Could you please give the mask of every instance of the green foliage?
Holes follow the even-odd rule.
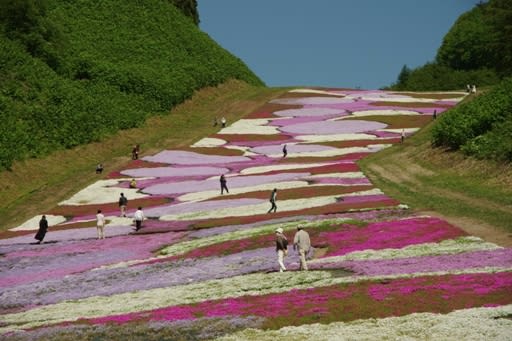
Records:
[[[175,6],[186,16],[191,18],[196,25],[198,25],[200,21],[199,18],[199,14],[197,10],[197,0],[171,0],[171,3]]]
[[[462,104],[441,117],[432,131],[432,142],[434,146],[447,147],[454,150],[461,149],[464,153],[480,158],[484,158],[507,162],[512,162],[512,78],[507,78],[489,92],[479,96],[472,101]]]
[[[397,82],[388,88],[396,90],[450,90],[464,88],[466,84],[476,84],[478,87],[497,84],[501,79],[512,75],[512,0],[491,0],[485,3],[480,3],[471,10],[461,15],[444,38],[434,61],[413,70],[401,70]]]
[[[461,16],[446,35],[441,46],[438,51],[436,61],[440,64],[459,70],[471,70],[483,68],[492,68],[496,70],[503,76],[512,76],[512,2],[508,0],[492,0],[487,3],[479,5]]]
[[[491,69],[484,68],[476,70],[456,70],[446,66],[433,63],[427,63],[427,64],[411,71],[404,77],[402,71],[397,82],[391,87],[393,90],[424,91],[437,91],[459,89],[464,88],[466,84],[476,84],[480,87],[489,85],[493,85],[499,82],[499,78],[495,71]]]
[[[33,0],[7,0],[0,5],[8,12],[1,11],[2,27],[0,34],[0,142],[0,169],[10,167],[13,161],[45,155],[56,149],[68,148],[98,140],[119,130],[140,126],[148,116],[166,114],[174,107],[191,97],[195,90],[222,83],[229,79],[239,79],[253,85],[263,85],[260,79],[250,71],[244,63],[222,48],[197,28],[192,21],[166,0],[126,1],[47,0],[47,4]],[[39,48],[31,50],[30,36],[41,36]],[[48,27],[59,27],[54,33],[46,35]],[[195,5],[195,1],[181,2],[183,4]],[[16,31],[18,25],[25,28]]]

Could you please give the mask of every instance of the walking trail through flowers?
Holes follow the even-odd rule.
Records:
[[[359,159],[400,142],[402,133],[408,137],[434,118],[459,102],[466,94],[457,92],[404,94],[395,92],[328,89],[295,89],[268,103],[246,117],[198,141],[185,150],[166,150],[130,163],[45,212],[50,228],[43,244],[33,243],[40,215],[0,235],[0,333],[3,339],[55,338],[76,333],[112,333],[119,328],[143,328],[146,333],[166,331],[196,339],[269,340],[284,336],[299,340],[323,340],[361,338],[480,339],[503,340],[512,338],[512,250],[477,238],[439,218],[418,215],[374,186],[356,164]],[[274,232],[280,227],[291,244],[299,224],[309,233],[312,249],[308,256],[309,271],[299,271],[300,257],[291,250],[284,260],[287,270],[279,273]],[[101,209],[106,218],[105,239],[96,239],[96,212]],[[134,214],[140,205],[146,218],[140,231],[133,230]],[[120,217],[118,198],[122,192],[128,199],[126,217]],[[271,211],[270,195],[276,189],[276,212]],[[220,175],[226,179],[221,193]],[[138,188],[128,186],[133,177]]]

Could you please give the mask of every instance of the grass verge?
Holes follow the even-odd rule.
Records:
[[[388,195],[408,205],[414,210],[441,217],[473,234],[501,245],[512,246],[512,165],[472,159],[465,157],[460,153],[430,148],[430,133],[435,121],[433,121],[418,133],[405,141],[403,145],[399,144],[363,159],[359,163],[364,172],[376,186],[380,188]]]

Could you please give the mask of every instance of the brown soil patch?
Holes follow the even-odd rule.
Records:
[[[413,128],[423,127],[424,126],[432,121],[432,117],[429,115],[373,115],[375,116],[353,117],[347,118],[343,120],[361,120],[374,121],[384,123],[388,125],[387,129]]]
[[[370,105],[377,106],[391,106],[395,107],[412,108],[439,108],[439,107],[448,109],[452,108],[452,105],[442,104],[432,103],[410,102],[400,102],[384,101],[380,101],[378,102],[374,102],[370,103]]]
[[[358,147],[367,147],[368,145],[383,144],[396,144],[400,142],[400,138],[394,138],[390,139],[368,140],[363,140],[341,141],[326,142],[314,143],[310,143],[313,144],[320,145],[329,146],[337,148]]]
[[[209,155],[230,156],[241,156],[245,153],[241,150],[235,149],[231,149],[220,147],[184,147],[179,149],[182,151],[186,151],[193,152],[201,154]]]
[[[448,99],[461,97],[462,95],[457,94],[441,93],[432,93],[424,92],[426,93],[406,92],[396,92],[392,94],[400,95],[404,95],[409,96],[415,98],[436,99]]]

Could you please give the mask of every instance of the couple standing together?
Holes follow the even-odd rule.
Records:
[[[294,250],[298,249],[299,254],[300,258],[300,270],[308,270],[306,259],[306,255],[307,255],[310,249],[311,245],[309,234],[303,229],[302,225],[297,226],[297,231],[294,237],[293,246]],[[280,267],[280,272],[286,271],[286,268],[284,264],[284,258],[288,253],[287,247],[288,243],[287,239],[283,232],[283,228],[279,228],[275,230],[276,236],[276,249],[278,257],[278,263]]]

